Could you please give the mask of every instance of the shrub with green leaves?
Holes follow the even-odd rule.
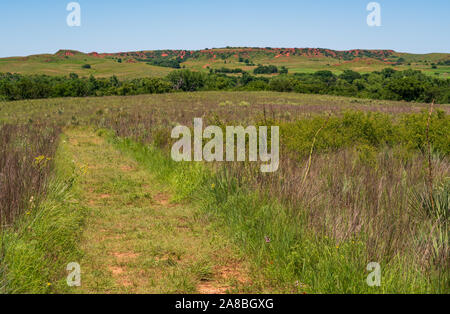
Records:
[[[377,147],[403,145],[411,149],[426,150],[426,136],[428,113],[411,114],[405,115],[398,119],[386,114],[376,113],[368,113],[357,111],[349,111],[340,116],[334,116],[330,118],[319,116],[281,124],[281,134],[283,143],[288,151],[297,155],[303,156],[309,153],[315,133],[323,126],[325,126],[315,144],[315,150],[320,152],[331,151],[357,144],[362,144]],[[435,151],[447,156],[450,152],[450,118],[442,110],[432,115],[430,126],[430,143]]]

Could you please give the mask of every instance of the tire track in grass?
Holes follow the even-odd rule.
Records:
[[[157,183],[149,172],[134,161],[115,149],[106,141],[88,129],[73,129],[66,132],[69,149],[73,156],[73,162],[86,170],[80,181],[83,197],[82,202],[90,209],[81,245],[85,257],[80,261],[82,276],[82,286],[75,292],[88,293],[228,293],[254,292],[248,274],[248,265],[245,260],[225,237],[214,230],[205,218],[190,204],[177,204],[171,202],[172,194],[163,186]]]

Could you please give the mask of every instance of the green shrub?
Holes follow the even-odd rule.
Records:
[[[358,111],[349,111],[340,116],[331,117],[328,121],[326,117],[318,116],[293,122],[281,123],[281,139],[289,152],[302,156],[307,155],[310,150],[314,136],[321,127],[326,125],[317,139],[315,146],[315,151],[331,151],[357,144],[363,144],[373,147],[377,147],[401,145],[411,149],[426,150],[427,146],[426,137],[428,114],[426,113],[404,115],[398,121],[388,114],[374,113],[366,113]],[[450,153],[450,118],[441,110],[433,115],[430,126],[430,142],[434,150],[446,156]]]

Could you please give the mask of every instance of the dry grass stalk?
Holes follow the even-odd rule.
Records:
[[[433,101],[430,105],[430,107],[427,124],[427,129],[426,134],[428,150],[428,190],[429,196],[433,211],[434,211],[435,207],[433,195],[433,170],[432,166],[431,147],[430,137],[429,135],[431,122],[434,106],[435,101],[433,99]]]
[[[306,171],[302,182],[302,187],[305,183],[307,178],[310,171],[312,161],[312,157],[316,141],[317,141],[317,138],[320,133],[327,125],[330,119],[331,115],[332,114],[329,114],[327,119],[320,129],[316,132],[315,136],[314,136],[310,152],[307,165]]]

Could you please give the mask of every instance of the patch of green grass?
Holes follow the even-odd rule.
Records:
[[[82,269],[82,286],[72,291],[83,293],[191,293],[202,292],[200,284],[207,281],[211,285],[221,285],[220,267],[232,261],[238,264],[240,258],[225,237],[220,237],[216,231],[211,228],[209,221],[200,219],[198,208],[192,204],[178,203],[168,183],[155,180],[157,175],[117,149],[103,138],[98,136],[88,128],[75,128],[66,131],[71,155],[76,165],[83,165],[86,170],[80,178],[80,200],[88,209],[89,214],[87,218],[80,247],[85,254],[80,261]],[[237,291],[242,291],[240,286],[236,284],[228,287]],[[97,134],[105,136],[110,132],[99,130]],[[238,267],[245,269],[242,262]],[[158,170],[164,171],[164,166]]]

